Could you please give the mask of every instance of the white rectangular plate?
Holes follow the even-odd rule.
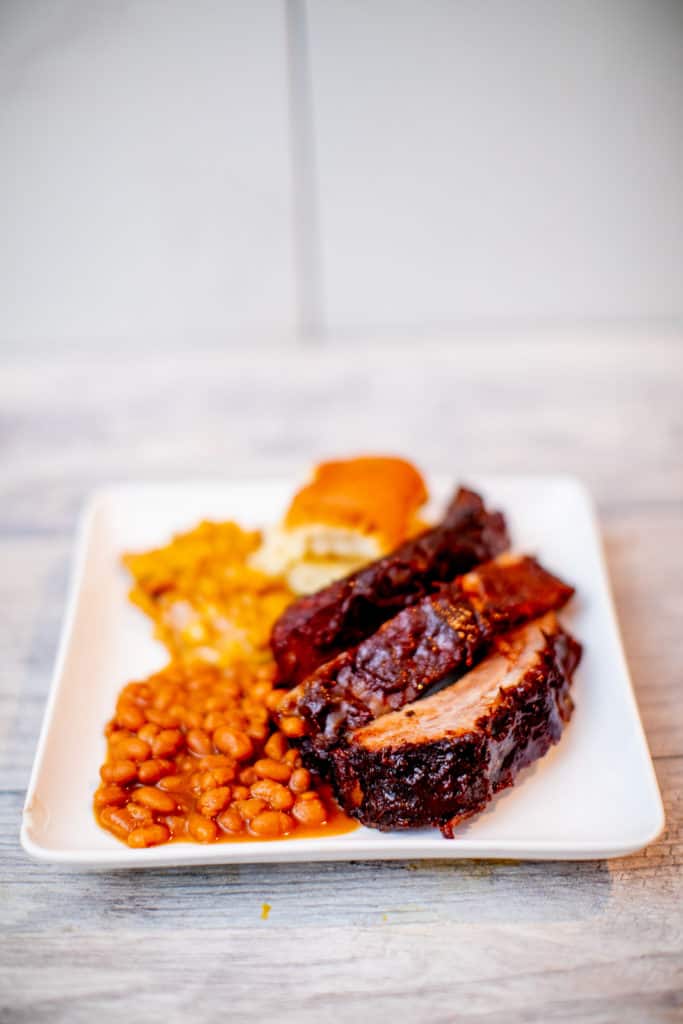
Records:
[[[208,863],[409,858],[453,858],[588,859],[621,855],[643,847],[657,836],[664,824],[662,803],[634,698],[616,622],[597,527],[589,496],[576,480],[564,477],[496,477],[467,481],[507,515],[514,548],[536,554],[546,566],[577,586],[577,595],[561,617],[585,647],[574,685],[575,713],[558,747],[521,774],[515,786],[499,795],[484,812],[460,828],[456,840],[445,840],[437,830],[382,833],[363,828],[341,836],[203,845],[178,843],[142,850],[129,849],[96,825],[90,806],[105,748],[102,732],[122,685],[164,666],[165,650],[151,637],[150,622],[127,601],[128,580],[120,565],[121,552],[160,545],[175,532],[192,527],[201,519],[234,519],[248,527],[267,525],[281,517],[297,482],[275,481],[124,486],[100,491],[92,500],[83,521],[70,598],[53,681],[24,810],[21,838],[25,850],[37,859],[93,867],[150,867]],[[442,501],[452,489],[446,481],[435,481],[431,492]]]

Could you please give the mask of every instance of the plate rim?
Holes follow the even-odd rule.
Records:
[[[619,624],[600,525],[591,491],[577,475],[562,473],[469,474],[484,492],[490,482],[559,482],[570,485],[579,493],[588,513],[598,556],[596,566],[607,600],[607,613],[616,643],[616,655],[627,683],[625,694],[645,757],[643,768],[648,772],[652,796],[653,823],[634,836],[610,843],[589,841],[497,839],[456,839],[443,846],[441,837],[417,838],[405,830],[402,847],[379,847],[377,840],[355,839],[337,836],[210,845],[179,843],[133,851],[121,844],[121,850],[55,849],[37,842],[30,834],[31,805],[37,790],[72,637],[91,536],[98,509],[113,497],[129,495],[142,490],[185,490],[194,486],[223,488],[286,485],[292,483],[287,475],[223,478],[213,477],[150,481],[123,480],[106,483],[90,492],[80,511],[72,545],[69,578],[57,649],[21,816],[20,843],[25,853],[34,861],[95,870],[136,868],[149,869],[255,863],[312,863],[330,861],[422,859],[475,860],[509,856],[511,860],[528,861],[601,860],[624,856],[644,848],[661,835],[666,823],[663,800],[635,694]],[[443,474],[426,474],[433,489],[453,484],[453,478]],[[308,849],[305,844],[319,843],[322,838],[325,846]],[[171,849],[176,853],[174,858],[159,852]]]

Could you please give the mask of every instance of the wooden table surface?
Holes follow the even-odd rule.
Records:
[[[381,348],[266,352],[252,358],[216,351],[155,354],[12,356],[5,360],[0,378],[2,498],[0,505],[0,643],[3,683],[0,695],[1,781],[0,1020],[35,1024],[100,1020],[353,1021],[679,1021],[683,1019],[683,338],[571,339]],[[574,472],[585,478],[597,501],[629,663],[667,812],[667,830],[651,847],[625,859],[590,863],[432,862],[216,867],[209,869],[85,874],[29,862],[18,845],[20,814],[55,655],[77,515],[88,492],[102,482],[290,473],[294,483],[318,456],[362,450],[395,451],[416,459],[424,468],[465,478],[476,472]],[[267,920],[260,919],[263,902],[273,907]]]

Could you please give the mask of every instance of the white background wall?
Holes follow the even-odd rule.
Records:
[[[103,0],[0,0],[0,205],[0,337],[109,344],[113,341],[218,340],[226,334],[266,337],[292,331],[295,320],[291,236],[291,178],[284,9],[281,2],[206,0]]]
[[[78,346],[295,343],[303,325],[318,339],[398,333],[528,329],[683,324],[683,3],[679,0],[362,0],[236,0],[140,0],[136,2],[5,0],[0,7],[0,342],[10,347],[61,344]]]

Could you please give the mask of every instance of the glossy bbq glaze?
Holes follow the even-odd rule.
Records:
[[[306,737],[301,741],[304,762],[323,771],[328,752],[344,741],[345,734],[416,699],[419,694],[448,674],[467,670],[487,651],[494,637],[522,622],[565,605],[574,590],[529,557],[504,555],[483,565],[404,610],[383,625],[375,634],[326,664],[282,701],[281,710],[291,715],[293,710],[306,722]]]
[[[334,787],[342,805],[365,825],[383,830],[438,825],[449,839],[458,823],[483,809],[498,791],[513,784],[521,769],[544,755],[560,738],[573,710],[569,687],[581,654],[581,646],[559,626],[553,612],[499,640],[497,650],[456,684],[351,733],[346,744],[331,753]]]
[[[310,596],[300,598],[289,606],[275,623],[271,635],[271,645],[282,685],[294,685],[310,675],[317,667],[370,635],[405,606],[417,602],[440,581],[447,581],[502,552],[509,544],[504,518],[500,513],[487,511],[481,497],[461,487],[449,506],[442,523],[401,544],[395,551]]]

